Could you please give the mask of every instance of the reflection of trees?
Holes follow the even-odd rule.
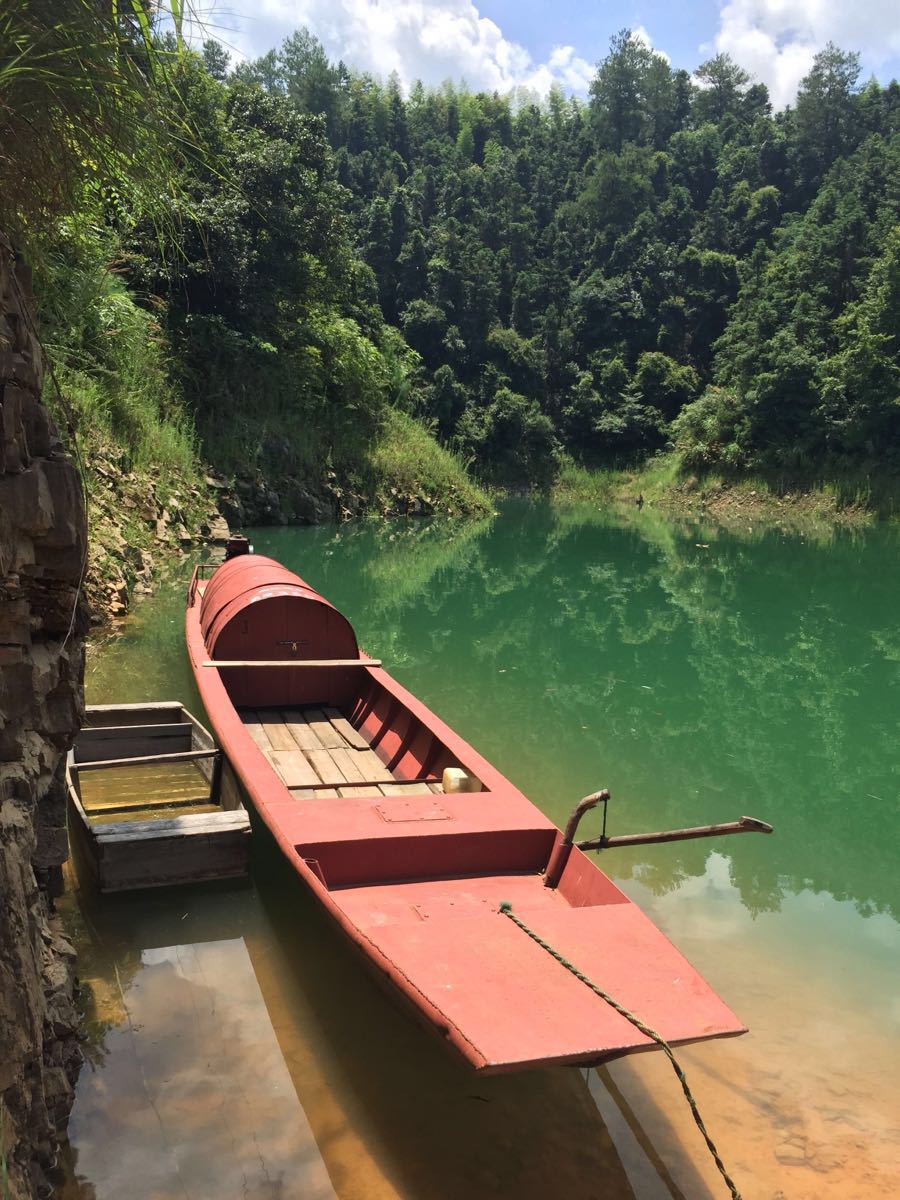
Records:
[[[651,513],[612,521],[596,512],[558,516],[549,506],[513,503],[495,523],[450,536],[429,525],[264,535],[266,552],[292,551],[295,567],[351,616],[364,643],[559,820],[578,796],[602,783],[613,788],[612,826],[616,831],[699,823],[752,812],[776,823],[776,839],[746,838],[727,847],[741,896],[754,912],[777,906],[783,888],[813,887],[879,910],[898,906],[893,873],[877,848],[892,819],[897,777],[891,770],[898,712],[897,641],[894,616],[900,573],[890,531],[877,529],[860,538],[838,534],[818,546],[775,530],[743,536],[664,523]],[[642,877],[659,891],[703,870],[710,845],[687,843],[608,863],[616,872],[654,855]]]

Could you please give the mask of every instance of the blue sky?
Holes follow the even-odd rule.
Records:
[[[610,36],[623,26],[638,30],[647,42],[677,65],[692,69],[715,52],[724,50],[769,86],[776,107],[790,103],[817,50],[830,40],[862,54],[863,78],[873,73],[884,82],[900,74],[900,0],[708,0],[612,0],[602,3],[593,0],[310,0],[214,0],[209,20],[223,41],[242,56],[254,56],[272,47],[298,26],[306,25],[321,39],[329,53],[355,67],[384,77],[395,69],[406,84],[417,78],[434,85],[446,78],[463,79],[472,87],[506,90],[520,85],[543,93],[555,82],[568,91],[584,93],[597,60],[606,53]]]

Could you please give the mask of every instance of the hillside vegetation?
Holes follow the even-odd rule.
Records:
[[[254,63],[240,65],[229,77],[231,87],[256,86],[301,112],[321,113],[359,251],[373,273],[381,312],[420,356],[424,372],[415,407],[487,477],[503,482],[542,482],[556,473],[560,447],[583,463],[627,462],[674,442],[688,467],[821,472],[895,469],[900,425],[900,86],[860,82],[858,57],[830,46],[819,54],[791,109],[773,115],[766,90],[723,54],[701,65],[691,78],[625,32],[613,37],[609,55],[599,64],[587,104],[552,92],[546,103],[416,85],[405,99],[396,80],[382,83],[329,62],[316,40],[303,30]],[[207,64],[224,75],[219,48],[208,47]]]
[[[128,149],[134,163],[149,145],[146,170],[120,187],[114,161],[99,160],[49,222],[30,227],[1,212],[35,262],[45,335],[69,422],[80,430],[88,460],[98,447],[118,447],[123,469],[149,469],[177,490],[202,460],[220,473],[355,498],[335,511],[376,508],[487,510],[480,484],[548,487],[584,468],[628,467],[675,447],[675,471],[785,480],[890,477],[900,462],[900,85],[860,84],[858,57],[830,46],[819,54],[791,109],[773,114],[766,90],[723,54],[689,72],[675,69],[626,31],[615,36],[584,101],[553,92],[544,100],[415,85],[405,96],[396,78],[381,82],[328,59],[317,39],[302,29],[260,59],[231,68],[223,47],[210,41],[200,54],[158,36],[153,46],[165,78],[146,126]],[[121,17],[115,52],[140,66],[147,51],[142,27]]]

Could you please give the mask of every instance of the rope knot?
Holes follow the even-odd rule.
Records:
[[[502,901],[499,906],[499,912],[503,914],[508,914],[512,912],[512,904],[508,901]]]

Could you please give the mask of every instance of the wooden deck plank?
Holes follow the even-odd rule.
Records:
[[[344,798],[367,797],[378,797],[382,795],[378,786],[370,785],[349,785],[338,788],[339,795]]]
[[[288,788],[311,784],[315,785],[320,782],[319,778],[311,765],[302,751],[296,748],[292,750],[268,750],[267,756]]]
[[[341,734],[332,724],[321,709],[313,708],[303,709],[303,714],[308,724],[323,747],[330,749],[344,748],[346,744]]]
[[[428,785],[429,790],[435,793],[439,794],[443,794],[443,787],[442,783],[438,782],[430,783]]]
[[[306,751],[306,756],[316,772],[322,784],[327,787],[331,787],[353,781],[334,759],[331,751],[321,748],[317,750]]]
[[[376,773],[373,777],[367,770],[367,765],[360,762],[361,752],[345,748],[336,748],[330,751],[332,757],[337,766],[343,773],[347,783],[368,783],[375,779],[381,779],[380,775]]]
[[[266,711],[260,711],[259,715],[263,730],[268,738],[273,750],[282,751],[292,751],[300,748],[291,731],[285,723],[280,713],[274,713]]]
[[[346,744],[357,750],[370,750],[369,743],[359,731],[350,723],[339,709],[331,707],[323,709],[324,714],[328,719],[333,727],[341,736]]]
[[[304,751],[321,749],[322,745],[315,733],[310,727],[305,719],[301,710],[297,709],[283,710],[281,714],[286,727],[290,732],[297,746]]]
[[[367,749],[363,751],[349,751],[352,755],[355,763],[363,773],[363,778],[367,780],[382,780],[389,781],[394,779],[394,775],[378,756],[374,750]]]
[[[254,710],[243,710],[240,715],[246,730],[256,744],[261,750],[265,751],[271,748],[271,744],[263,728],[259,714]]]

